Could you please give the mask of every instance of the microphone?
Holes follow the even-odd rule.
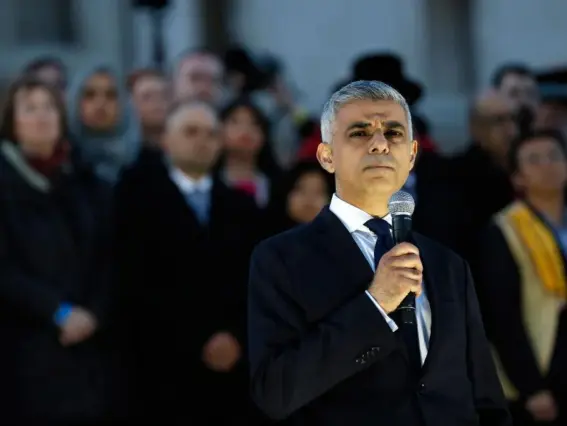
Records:
[[[412,196],[408,193],[404,191],[398,191],[392,195],[388,203],[388,210],[392,217],[393,237],[394,243],[398,244],[402,242],[408,241],[412,225],[412,217],[415,207],[415,202]],[[400,315],[402,322],[409,324],[415,324],[416,320],[415,301],[415,294],[410,292],[401,303],[396,310],[400,311]]]

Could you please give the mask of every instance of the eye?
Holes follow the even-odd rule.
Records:
[[[383,134],[388,138],[394,138],[403,137],[403,133],[401,131],[390,129],[392,130],[388,130]]]
[[[350,135],[350,137],[363,137],[367,136],[366,131],[362,130],[357,131],[353,132]]]

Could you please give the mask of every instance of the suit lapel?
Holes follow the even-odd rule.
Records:
[[[439,346],[437,343],[439,336],[439,323],[441,303],[440,297],[441,289],[449,283],[448,269],[444,262],[428,239],[417,233],[412,233],[412,242],[419,248],[424,268],[424,279],[425,287],[431,310],[431,332],[429,341],[428,352],[425,362],[422,369],[422,374],[426,374],[425,373],[432,360],[434,360]]]
[[[314,243],[316,252],[324,256],[325,262],[329,267],[329,275],[334,285],[325,285],[326,298],[330,303],[344,301],[345,296],[353,296],[363,290],[367,289],[373,278],[373,271],[360,249],[349,232],[342,223],[326,206],[313,222],[313,229],[315,233]]]
[[[372,269],[356,243],[341,221],[326,207],[317,217],[312,224],[314,233],[314,250],[323,256],[334,285],[329,285],[327,280],[321,280],[325,290],[319,288],[315,291],[325,293],[325,298],[317,298],[326,306],[320,306],[322,310],[342,303],[346,298],[351,297],[367,289],[372,281],[374,274]],[[438,320],[442,302],[442,289],[450,284],[447,266],[432,242],[425,237],[417,233],[412,233],[411,241],[419,248],[424,266],[424,281],[431,310],[431,333],[429,341],[428,353],[421,374],[425,374],[431,361],[435,359],[438,350],[439,326]],[[408,356],[405,350],[400,351],[407,360]]]

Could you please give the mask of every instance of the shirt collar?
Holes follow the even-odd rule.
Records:
[[[171,168],[170,173],[170,177],[175,184],[176,184],[182,193],[187,194],[191,194],[198,191],[203,192],[209,192],[212,187],[212,179],[210,176],[206,176],[198,180],[193,179],[188,176],[180,170],[176,168]]]
[[[369,220],[373,218],[373,216],[341,199],[334,193],[329,208],[341,221],[350,233],[357,231],[371,232],[364,224]],[[383,218],[391,225],[392,224],[391,215],[389,214]]]

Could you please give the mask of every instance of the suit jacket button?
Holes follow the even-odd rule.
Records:
[[[420,391],[424,391],[426,388],[426,387],[425,383],[420,383],[419,385],[419,389]]]

